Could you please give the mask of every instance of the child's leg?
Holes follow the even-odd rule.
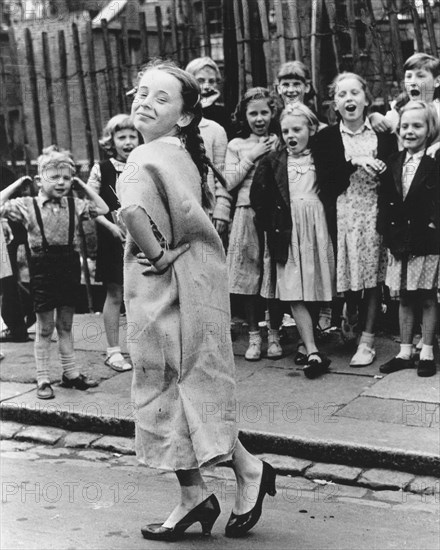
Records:
[[[54,310],[36,313],[37,320],[36,333],[34,345],[34,354],[36,363],[37,375],[37,383],[39,386],[45,383],[50,383],[49,366],[49,353],[51,341],[51,337],[54,329]]]
[[[267,358],[277,359],[282,357],[282,349],[280,343],[279,330],[282,320],[282,311],[280,301],[276,299],[268,299],[267,303],[269,312],[268,341]]]
[[[423,344],[420,356],[420,360],[434,360],[433,348],[435,339],[438,332],[438,321],[437,317],[438,313],[437,309],[436,290],[424,290],[419,292],[422,300],[423,316],[422,330]]]
[[[107,283],[107,289],[106,298],[103,309],[103,313],[104,325],[109,349],[110,348],[119,347],[119,328],[120,312],[123,296],[123,286],[116,283]]]
[[[361,299],[361,292],[359,291],[353,292],[355,291],[345,291],[346,310],[347,320],[350,325],[354,325],[358,322],[359,308],[360,303]]]
[[[261,357],[261,336],[259,330],[257,316],[257,311],[258,295],[247,295],[244,297],[245,303],[245,308],[246,318],[249,329],[249,346],[245,354],[245,359],[251,361],[258,361]]]
[[[292,315],[295,321],[301,338],[306,349],[308,355],[318,351],[314,337],[314,326],[311,314],[308,308],[304,302],[294,301],[291,304]]]
[[[70,306],[62,306],[57,309],[56,326],[59,339],[58,345],[61,364],[64,376],[69,379],[74,379],[78,377],[80,373],[75,361],[74,345],[73,338],[72,328],[74,312],[74,308]]]

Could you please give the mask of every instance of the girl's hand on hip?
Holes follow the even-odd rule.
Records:
[[[189,250],[191,244],[185,243],[173,249],[165,250],[164,253],[158,261],[153,264],[148,259],[144,253],[137,253],[137,262],[142,265],[149,266],[148,270],[143,273],[148,274],[152,273],[159,274],[163,274],[177,259],[180,256]]]
[[[226,231],[228,225],[226,221],[218,219],[213,219],[213,223],[215,228],[216,229],[218,234],[221,235]]]
[[[126,238],[124,233],[123,232],[116,224],[112,223],[109,227],[109,230],[113,236],[113,237],[117,238],[123,243],[125,242]]]

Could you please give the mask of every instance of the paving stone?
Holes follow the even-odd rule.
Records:
[[[316,463],[306,471],[305,476],[310,479],[323,479],[343,483],[354,483],[362,472],[362,469],[354,467],[337,464],[325,463]]]
[[[424,476],[417,476],[409,485],[407,490],[413,493],[422,494],[427,495],[440,494],[440,479],[434,477]]]
[[[103,436],[91,444],[91,448],[99,448],[118,453],[131,455],[135,453],[134,439],[130,438],[119,437],[113,436]]]
[[[29,449],[29,448],[33,447],[33,443],[24,442],[13,440],[4,440],[0,442],[0,449],[2,453],[12,451],[24,451]]]
[[[274,468],[278,471],[287,474],[293,475],[295,476],[302,475],[306,469],[310,467],[313,463],[309,460],[292,457],[284,455],[281,455],[266,453],[264,454],[257,455],[260,459],[264,460],[270,464]]]
[[[405,489],[408,484],[414,479],[414,475],[408,473],[383,469],[369,469],[364,471],[357,481],[358,485],[365,486],[378,490],[393,489],[397,490],[401,489]]]
[[[17,423],[18,422],[6,421],[2,421],[0,424],[0,439],[12,439],[18,431],[19,431],[23,428],[23,424]]]
[[[42,426],[30,426],[16,434],[15,438],[20,441],[30,441],[53,445],[69,432],[58,428]]]
[[[372,497],[377,500],[394,503],[398,504],[407,502],[408,498],[408,495],[413,496],[405,491],[401,490],[394,491],[390,490],[377,490],[373,492]]]
[[[47,457],[53,457],[57,458],[72,454],[70,450],[60,447],[56,447],[38,446],[33,448],[33,451],[41,455],[42,460]]]
[[[86,450],[82,451],[78,451],[77,456],[83,459],[85,459],[93,461],[104,461],[108,460],[112,457],[111,456],[105,453],[93,450]]]
[[[288,495],[291,493],[306,491],[313,491],[316,489],[317,485],[310,480],[299,476],[295,477],[287,476],[278,476],[276,481],[277,485],[277,490],[282,492],[282,494],[286,493]]]
[[[76,448],[84,448],[90,446],[90,444],[98,439],[103,436],[100,434],[96,434],[85,432],[72,432],[65,437],[63,442],[65,447]]]
[[[360,499],[364,497],[368,494],[368,489],[363,487],[345,485],[341,484],[337,484],[338,490],[336,495],[337,499],[344,497],[358,498]]]

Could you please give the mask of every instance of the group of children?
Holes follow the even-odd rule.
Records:
[[[331,360],[317,349],[315,333],[320,311],[337,293],[345,297],[341,330],[344,341],[359,341],[350,363],[353,368],[369,365],[375,360],[374,334],[383,283],[400,299],[399,318],[402,344],[399,354],[379,368],[385,374],[414,366],[412,341],[418,315],[422,310],[422,340],[417,372],[421,377],[435,374],[433,348],[437,327],[437,295],[440,277],[440,60],[426,54],[415,54],[405,62],[405,99],[385,115],[368,114],[372,101],[364,78],[348,71],[337,75],[330,88],[338,123],[327,127],[310,108],[313,92],[307,67],[299,61],[285,63],[279,70],[275,93],[259,86],[246,91],[233,114],[237,135],[228,142],[223,108],[218,104],[220,72],[211,58],[194,59],[186,69],[199,82],[204,115],[199,126],[211,167],[207,185],[215,200],[208,214],[226,245],[231,294],[243,295],[249,331],[249,346],[244,357],[252,362],[261,358],[261,337],[258,327],[257,305],[259,295],[267,300],[270,320],[267,357],[278,358],[282,356],[279,334],[284,303],[288,303],[301,338],[296,359],[309,379],[327,373]],[[128,115],[113,116],[104,130],[101,144],[110,158],[94,166],[87,185],[75,177],[75,166],[69,152],[50,147],[38,159],[39,196],[7,200],[23,184],[23,178],[2,192],[2,216],[24,223],[28,231],[31,253],[31,283],[38,323],[35,351],[37,370],[37,395],[41,398],[54,397],[48,374],[48,351],[53,328],[57,327],[64,386],[85,389],[97,383],[80,374],[74,359],[71,330],[75,292],[81,274],[75,232],[79,217],[96,217],[98,241],[96,278],[104,283],[107,291],[103,314],[108,345],[105,363],[118,372],[132,369],[119,347],[119,317],[123,294],[122,262],[125,231],[116,215],[119,205],[115,185],[129,155],[141,139]],[[86,200],[68,197],[73,182],[85,192]]]

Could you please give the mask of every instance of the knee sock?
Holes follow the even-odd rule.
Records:
[[[420,360],[434,360],[433,345],[429,345],[423,344],[420,354]]]
[[[371,349],[374,345],[374,336],[376,336],[372,333],[364,332],[362,332],[360,339],[359,344],[364,343],[368,345]]]
[[[37,376],[37,384],[40,385],[43,383],[50,383],[49,366],[49,357],[50,341],[37,336],[34,348],[34,355],[36,364]]]
[[[80,373],[75,361],[75,354],[66,354],[60,353],[59,355],[64,376],[69,379],[73,379],[78,377]]]
[[[412,344],[400,344],[400,350],[396,357],[402,359],[410,359],[412,355]]]

